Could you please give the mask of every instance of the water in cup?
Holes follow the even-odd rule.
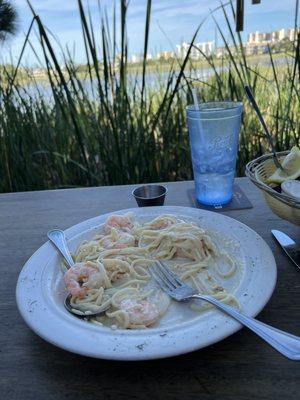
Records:
[[[196,198],[198,202],[207,205],[221,205],[230,202],[232,195],[233,184],[235,172],[237,150],[242,108],[242,104],[233,102],[215,102],[211,103],[201,103],[198,110],[193,106],[187,106],[187,115],[192,159],[194,175]]]

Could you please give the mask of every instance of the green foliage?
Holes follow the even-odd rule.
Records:
[[[10,34],[15,34],[15,33],[17,29],[17,14],[15,9],[13,5],[9,1],[5,0],[0,0],[0,42],[6,39],[7,35]]]
[[[69,53],[65,51],[65,70],[61,69],[47,33],[42,22],[32,9],[37,26],[48,72],[48,79],[52,93],[51,100],[29,74],[30,83],[25,86],[17,82],[15,69],[2,67],[0,82],[0,192],[95,185],[120,184],[191,179],[192,175],[185,111],[186,104],[191,100],[190,90],[192,86],[200,87],[201,101],[229,99],[244,101],[245,106],[238,161],[238,174],[243,175],[245,163],[268,149],[256,117],[246,100],[243,88],[245,82],[251,85],[258,103],[263,110],[278,150],[287,149],[299,141],[300,129],[299,125],[300,75],[299,36],[287,55],[287,62],[282,65],[276,64],[269,48],[270,67],[249,64],[241,43],[241,38],[233,33],[227,9],[223,9],[234,46],[227,46],[227,54],[220,64],[212,57],[205,57],[214,73],[206,80],[194,80],[195,72],[189,54],[199,28],[195,33],[186,59],[170,61],[169,69],[165,76],[151,68],[151,85],[149,81],[146,58],[148,43],[152,0],[148,0],[145,11],[144,56],[141,74],[137,74],[128,68],[126,27],[127,1],[120,0],[121,12],[121,40],[117,43],[115,18],[111,27],[104,12],[101,17],[101,54],[96,39],[100,36],[95,32],[88,13],[78,0],[79,11],[86,54],[87,68],[76,66]],[[225,40],[226,34],[218,27]]]

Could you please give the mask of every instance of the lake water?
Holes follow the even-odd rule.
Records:
[[[51,100],[53,97],[52,91],[49,82],[45,80],[46,81],[40,81],[35,84],[28,84],[19,89],[24,97],[24,98],[37,97],[40,95],[45,99]],[[164,88],[168,80],[169,72],[150,72],[146,74],[146,84],[148,88],[155,90],[160,88]],[[212,68],[202,68],[195,70],[185,70],[185,76],[192,81],[204,81],[215,73]],[[97,98],[97,83],[94,77],[91,83],[89,77],[81,80],[82,87],[87,95],[91,98]],[[133,88],[136,84],[137,92],[138,94],[142,85],[142,76],[141,72],[137,73],[132,73],[128,72],[129,85]],[[279,58],[273,61],[278,65],[288,62],[285,58]],[[229,67],[219,66],[215,68],[218,73],[227,71]],[[259,66],[270,66],[270,63],[267,59],[259,63]],[[177,75],[180,71],[176,71],[173,80],[173,85],[175,85]]]
[[[39,81],[35,84],[28,84],[21,88],[21,92],[24,97],[35,97],[41,95],[45,98],[49,98],[49,99],[53,97],[51,86],[48,81]],[[157,90],[161,87],[165,87],[168,79],[169,73],[167,72],[163,72],[159,73],[155,72],[151,72],[146,74],[146,78],[145,82],[148,88],[157,89]],[[82,79],[81,82],[83,88],[86,94],[91,98],[97,96],[97,80],[95,76],[92,81],[88,78]],[[204,80],[208,77],[214,73],[213,69],[200,69],[186,74],[190,79]],[[128,73],[129,85],[133,88],[136,84],[137,94],[140,90],[142,85],[142,73]],[[176,79],[179,72],[175,72],[173,83],[175,84]]]

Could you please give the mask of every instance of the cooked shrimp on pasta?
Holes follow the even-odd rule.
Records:
[[[166,311],[171,301],[167,295],[154,285],[148,270],[154,260],[160,260],[166,263],[181,279],[197,289],[199,293],[208,294],[226,303],[236,303],[235,297],[226,291],[220,282],[229,278],[235,274],[237,269],[237,263],[229,254],[219,248],[207,231],[191,222],[184,221],[172,215],[162,215],[148,222],[142,223],[129,215],[110,215],[103,226],[99,227],[102,233],[97,235],[91,240],[82,242],[74,256],[75,266],[66,272],[64,278],[65,285],[71,296],[71,305],[76,309],[86,312],[100,312],[106,310],[103,314],[89,318],[92,323],[109,326],[113,328],[136,329],[148,328],[154,325]],[[222,259],[226,265],[226,269],[220,269],[217,261]],[[198,310],[196,304],[192,304],[191,308]]]

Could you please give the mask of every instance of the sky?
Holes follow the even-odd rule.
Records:
[[[165,50],[170,50],[183,41],[189,42],[198,26],[209,15],[210,11],[220,5],[220,0],[152,0],[152,6],[149,47],[152,54]],[[43,22],[55,36],[63,47],[67,46],[71,49],[76,63],[86,63],[78,10],[77,0],[31,0],[31,4]],[[263,0],[257,5],[252,5],[250,0],[245,0],[245,18],[243,38],[245,39],[249,32],[257,31],[267,32],[278,29],[292,27],[294,23],[295,7],[296,0]],[[23,45],[25,34],[29,27],[32,15],[26,0],[13,0],[19,15],[19,28],[17,36],[11,38],[4,44],[0,46],[0,62],[16,61]],[[129,54],[140,53],[143,48],[145,17],[147,0],[129,0],[127,28],[129,42]],[[114,0],[82,0],[85,6],[89,5],[95,26],[99,26],[99,14],[98,1],[104,11],[105,8],[111,22]],[[201,42],[213,40],[217,37],[217,45],[222,46],[221,38],[217,35],[214,21],[209,17],[201,28],[196,41]],[[25,53],[23,60],[23,65],[30,66],[38,65],[38,61],[32,51],[28,48]],[[219,10],[214,13],[216,19],[224,30],[225,36],[229,37],[222,12]],[[43,55],[36,33],[32,32],[31,41],[38,55]],[[119,0],[115,0],[118,19],[119,16]],[[59,52],[58,46],[52,38],[54,48]]]

